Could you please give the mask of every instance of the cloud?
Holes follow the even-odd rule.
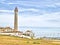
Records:
[[[22,0],[17,0],[18,1],[14,0],[12,1],[12,0],[9,0],[9,1],[4,1],[2,4],[7,5],[11,8],[14,6],[15,7],[15,6],[18,6],[19,8],[23,8],[23,9],[20,9],[20,11],[34,11],[36,13],[36,10],[39,13],[44,11],[48,13],[53,13],[54,12],[60,11],[60,10],[59,10],[60,8],[59,8],[60,7],[60,1],[59,0],[53,0],[53,1],[52,0],[42,0],[42,1],[38,0],[37,1],[35,0],[32,1],[32,0],[29,1],[28,0],[24,0],[22,1]],[[24,9],[24,8],[26,8]],[[42,11],[42,10],[44,10]],[[8,9],[8,8],[7,8]],[[41,10],[41,11],[40,10]]]
[[[59,0],[52,0],[54,1],[50,0],[41,0],[43,1],[37,0],[38,1],[34,0],[29,0],[31,1],[25,0],[12,0],[14,1],[10,0],[8,1],[4,0],[6,1],[2,0],[5,2],[1,4],[16,4],[28,6],[35,6],[39,7],[46,6],[51,7],[55,7],[55,6],[60,4],[59,2],[60,2]]]
[[[18,11],[21,12],[25,12],[25,13],[30,11],[33,12],[39,12],[40,10],[32,8],[27,8],[29,9],[25,8],[23,8],[19,9],[18,7]],[[4,9],[6,10],[0,10],[0,13],[13,13],[15,11],[13,10],[8,10]]]
[[[5,13],[11,13],[15,11],[11,10],[0,10],[0,12]]]
[[[19,23],[20,21],[19,25],[22,26],[26,26],[39,27],[60,27],[60,23],[59,19],[60,19],[59,13],[54,13],[50,14],[47,14],[35,16],[24,16],[26,17],[22,16],[19,16]],[[53,21],[51,20],[56,20],[54,21]],[[56,21],[57,21],[58,22],[54,22]]]
[[[19,8],[19,12],[24,12],[28,11],[26,12],[30,11],[35,12],[39,12],[40,10],[33,8],[27,8],[29,9],[25,8],[21,8],[20,10]]]
[[[38,1],[32,0],[34,1],[30,0],[32,1],[24,1],[20,0],[22,1],[19,0],[15,1],[17,0],[13,1],[10,1],[6,2],[6,1],[2,4],[17,4],[22,5],[29,6],[42,7],[46,7],[44,6],[51,7],[56,7],[57,3],[58,5],[60,1],[56,0],[58,1],[53,1],[49,0],[48,2],[48,0],[42,1]]]
[[[19,26],[37,26],[37,27],[41,27],[42,26],[42,27],[45,26],[48,27],[48,26],[51,27],[51,26],[54,27],[55,26],[55,27],[60,27],[59,25],[60,25],[59,23],[60,23],[59,20],[60,19],[60,16],[59,15],[60,15],[60,10],[59,10],[60,8],[59,7],[60,5],[59,5],[60,4],[59,2],[60,2],[60,1],[57,0],[57,1],[56,0],[53,0],[53,1],[52,0],[42,0],[41,2],[40,0],[37,0],[38,1],[34,0],[32,1],[33,0],[27,1],[27,0],[26,1],[23,1],[22,0],[20,1],[20,0],[18,0],[16,1],[16,0],[15,1],[12,1],[12,0],[11,1],[4,1],[3,3],[0,4],[3,5],[2,7],[5,7],[4,10],[0,10],[0,15],[6,15],[7,16],[7,13],[8,15],[13,15],[13,14],[11,14],[12,13],[14,12],[13,10],[10,10],[10,8],[16,7],[15,6],[18,6],[18,9],[19,9]],[[8,5],[6,7],[4,5]],[[10,14],[8,14],[9,12]],[[4,13],[2,14],[2,13]],[[11,19],[9,18],[9,19]],[[3,5],[4,4],[4,5]],[[8,6],[9,6],[9,7]],[[8,8],[7,8],[8,7]],[[23,13],[22,12],[23,12]],[[22,14],[21,14],[22,13]],[[2,19],[2,18],[1,18]],[[7,18],[8,19],[8,18]],[[6,20],[7,21],[7,20]],[[11,21],[11,20],[10,21]],[[58,24],[57,23],[58,23]]]
[[[12,15],[10,14],[2,14],[4,15],[0,15],[0,25],[1,27],[5,27],[8,26],[13,27],[13,22],[14,24],[13,20],[14,22],[14,17],[12,13]]]
[[[60,20],[48,20],[49,22],[54,23],[60,22]]]

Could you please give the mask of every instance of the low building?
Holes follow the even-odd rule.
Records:
[[[24,33],[25,36],[34,37],[34,33],[32,31],[28,30]]]
[[[0,27],[0,33],[5,32],[13,31],[13,29],[9,27]]]

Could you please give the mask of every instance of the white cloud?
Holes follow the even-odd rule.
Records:
[[[35,12],[39,12],[40,10],[33,8],[27,8],[29,9],[25,8],[23,8],[19,9],[18,7],[18,11],[21,12],[30,11]],[[13,13],[15,11],[13,10],[0,10],[0,12],[5,13]]]
[[[9,5],[12,4],[16,4],[21,5],[28,6],[41,7],[45,7],[43,6],[52,7],[56,7],[57,4],[60,4],[59,0],[58,2],[54,1],[44,1],[46,2],[42,1],[43,2],[39,1],[40,2],[34,1],[35,2],[31,1],[18,1],[18,0],[14,2],[4,2],[4,1],[0,3]]]
[[[60,18],[59,13],[53,13],[51,14],[46,14],[42,15],[38,16],[40,15],[36,16],[30,16],[26,17],[22,16],[19,16],[19,23],[20,21],[19,25],[22,26],[26,26],[39,27],[60,27],[60,22],[59,22],[47,21],[50,20],[55,20],[59,21]]]
[[[14,16],[10,14],[11,15],[7,14],[2,14],[4,15],[0,15],[0,26],[4,27],[3,26],[5,27],[8,26],[13,27]]]
[[[19,4],[21,3],[16,3],[8,2],[10,3],[2,2],[0,3],[10,5],[15,4]]]
[[[20,12],[25,11],[23,12],[28,11],[39,12],[40,10],[33,8],[27,8],[29,9],[25,8],[23,8],[19,9]]]
[[[10,12],[8,13],[13,12],[15,11],[12,10],[0,10],[0,12],[8,12],[6,13]]]
[[[53,7],[60,6],[60,1],[58,0],[52,0],[54,1],[50,0],[38,1],[33,1],[35,0],[31,1],[33,0],[29,1],[19,1],[21,0],[14,1],[14,0],[11,2],[12,1],[8,2],[10,1],[6,2],[4,1],[6,0],[1,0],[1,2],[0,3],[5,4],[10,4],[8,5],[12,4],[16,4],[21,5],[28,6],[41,7],[46,7],[44,6],[49,7]]]
[[[50,0],[50,1],[47,0],[45,1],[40,2],[42,1],[37,2],[39,1],[33,1],[35,2],[31,1],[20,1],[16,2],[20,4],[20,5],[29,6],[40,7],[53,7],[60,6],[60,1],[57,1],[53,0],[55,1]]]

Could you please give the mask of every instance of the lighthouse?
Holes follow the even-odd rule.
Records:
[[[14,31],[18,31],[18,9],[17,6],[14,10]]]

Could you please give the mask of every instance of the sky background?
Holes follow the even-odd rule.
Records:
[[[27,29],[34,30],[32,31],[38,33],[39,31],[39,34],[45,32],[50,33],[48,32],[53,33],[53,32],[56,33],[60,32],[60,0],[0,0],[0,27],[4,27],[8,26],[13,27],[14,25],[14,10],[17,5],[19,12],[18,12],[19,26],[19,30],[23,30]],[[33,28],[32,29],[32,27],[33,27]],[[38,30],[38,31],[37,32],[37,30]],[[49,35],[50,35],[50,34],[49,33]]]

